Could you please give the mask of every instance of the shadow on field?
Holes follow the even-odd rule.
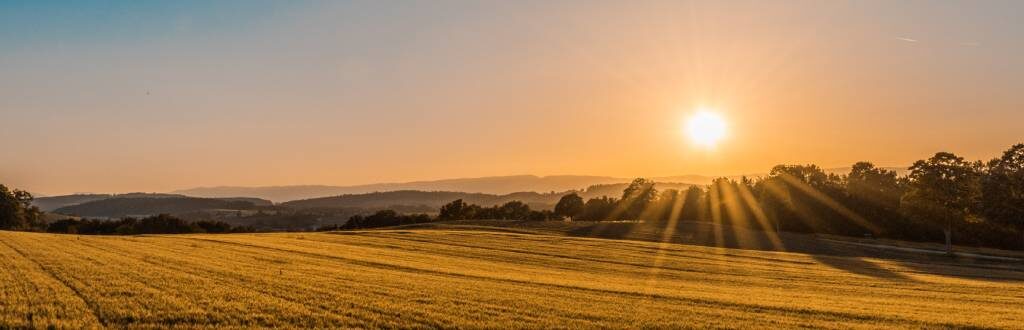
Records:
[[[873,247],[847,244],[831,239],[820,239],[815,235],[789,232],[775,233],[730,226],[722,226],[704,222],[685,222],[678,224],[672,234],[667,236],[662,224],[631,222],[591,222],[464,220],[427,224],[401,228],[489,230],[594,238],[635,240],[751,250],[789,252],[807,254],[824,265],[850,273],[883,279],[912,280],[907,274],[918,273],[986,281],[1024,281],[1024,264],[1007,262],[995,262],[965,258],[953,258],[943,255],[931,255]],[[884,259],[896,266],[899,270],[888,269],[863,258]]]
[[[814,260],[824,265],[853,274],[868,276],[881,279],[888,279],[910,281],[914,281],[913,279],[896,271],[884,268],[876,264],[857,257],[836,257],[821,255],[811,255]]]

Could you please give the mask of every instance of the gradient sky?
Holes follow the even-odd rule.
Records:
[[[812,163],[834,168],[865,159],[886,166],[904,166],[939,151],[951,151],[973,159],[989,159],[1024,139],[1024,1],[711,1],[707,2],[585,1],[374,1],[359,2],[241,1],[77,1],[70,4],[0,0],[0,171],[0,183],[41,193],[156,191],[220,185],[350,184],[518,174],[576,174],[630,176],[757,173],[779,163]],[[682,121],[700,105],[718,109],[729,121],[730,137],[713,150],[696,149],[680,132]]]

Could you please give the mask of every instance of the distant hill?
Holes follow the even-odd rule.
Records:
[[[616,184],[626,185],[633,178],[622,178],[595,176],[551,176],[541,177],[529,175],[511,176],[425,181],[404,183],[388,183],[352,186],[326,186],[322,185],[257,187],[214,187],[179,190],[174,193],[199,197],[250,196],[264,198],[277,202],[283,202],[331,196],[366,194],[377,192],[411,191],[432,192],[457,192],[496,195],[503,195],[526,192],[536,192],[540,194],[549,194],[553,192],[563,192],[573,190],[581,191],[593,186]],[[675,179],[684,179],[696,181],[691,183],[703,184],[710,181],[713,177],[693,176],[655,178],[660,182],[676,182],[689,184],[689,181],[678,181]],[[618,196],[619,192],[611,195]]]
[[[33,200],[32,204],[44,211],[50,212],[63,207],[114,198],[175,198],[190,197],[178,194],[154,193],[127,193],[125,194],[77,194],[56,196],[44,197],[38,197]],[[250,202],[257,206],[268,206],[273,204],[271,201],[259,198],[245,197],[220,197],[216,199],[227,201],[245,201]]]
[[[511,194],[517,192],[536,192],[540,193],[561,192],[572,190],[583,190],[594,185],[623,184],[630,182],[633,178],[623,178],[603,176],[589,176],[571,175],[549,176],[518,175],[505,176],[453,179],[399,183],[384,183],[348,186],[310,185],[284,186],[247,187],[230,186],[193,188],[175,191],[172,193],[198,197],[218,197],[249,196],[262,198],[277,202],[283,202],[321,197],[395,191],[435,191],[477,193],[497,195]],[[706,185],[719,176],[688,175],[649,178],[660,183],[670,183]],[[824,169],[827,173],[846,174],[850,171],[850,167]],[[767,172],[738,175],[728,175],[723,177],[733,178],[766,176]],[[898,174],[905,175],[907,169],[900,167],[892,167],[886,169],[896,170]]]
[[[425,191],[404,190],[400,191],[378,192],[360,194],[348,194],[330,197],[324,197],[286,202],[279,205],[292,209],[300,210],[305,209],[320,209],[356,207],[363,208],[383,208],[400,205],[409,206],[425,206],[436,209],[445,204],[458,199],[462,199],[468,203],[489,206],[514,200],[518,200],[527,204],[534,208],[550,208],[564,194],[558,193],[550,193],[522,192],[503,195],[442,191]]]
[[[298,186],[242,187],[207,187],[178,190],[173,193],[199,197],[254,196],[279,202],[349,194],[360,194],[378,192],[411,190],[426,191],[451,191],[492,194],[507,194],[526,191],[543,192],[578,190],[597,184],[620,183],[627,182],[631,179],[595,176],[547,176],[519,175],[492,177],[453,179],[399,183],[387,183],[347,186],[306,185]]]
[[[457,199],[462,199],[467,203],[488,206],[503,204],[515,200],[528,204],[533,209],[552,209],[561,197],[573,191],[551,192],[544,193],[532,192],[518,192],[507,194],[494,194],[440,191],[427,191],[403,190],[401,191],[377,192],[361,194],[346,194],[337,196],[291,201],[279,204],[281,206],[296,210],[311,209],[364,208],[386,208],[396,206],[425,206],[436,210],[441,206]],[[594,185],[576,192],[586,199],[604,196],[619,197],[628,184],[623,182],[614,184]],[[690,184],[668,183],[657,183],[656,189],[686,189]]]
[[[154,198],[150,197],[117,197],[91,201],[79,204],[66,206],[55,209],[54,213],[84,217],[97,217],[114,218],[128,216],[141,216],[165,213],[170,214],[176,214],[209,210],[248,210],[257,207],[251,200],[231,200],[177,196],[173,197]]]
[[[33,205],[38,207],[44,211],[52,211],[61,207],[79,204],[118,197],[133,198],[155,198],[178,197],[185,197],[181,195],[156,193],[129,193],[125,194],[78,194],[44,197],[38,197],[33,200]]]

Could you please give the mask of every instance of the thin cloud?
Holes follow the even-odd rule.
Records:
[[[895,37],[895,39],[903,41],[915,43],[920,41],[919,40],[911,38],[903,37]]]

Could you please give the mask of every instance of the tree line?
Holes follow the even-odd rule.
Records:
[[[188,221],[165,214],[138,219],[129,217],[116,220],[79,219],[67,219],[51,222],[46,226],[45,231],[51,233],[90,235],[127,235],[150,234],[178,234],[201,233],[231,233],[254,232],[253,227],[241,226],[236,226],[220,221]]]
[[[639,178],[630,183],[619,198],[605,196],[584,201],[576,192],[564,195],[552,210],[534,210],[518,201],[487,207],[466,203],[460,199],[442,206],[437,217],[433,219],[426,215],[407,216],[383,211],[368,217],[354,216],[342,229],[369,228],[443,220],[473,220],[477,219],[536,220],[566,219],[577,221],[639,220],[664,226],[701,221],[765,231],[782,231],[877,237],[921,241],[945,241],[948,250],[953,243],[1004,248],[1024,248],[1024,144],[1018,144],[1005,151],[1001,157],[986,162],[966,160],[952,153],[940,152],[928,159],[916,161],[905,177],[867,162],[855,163],[848,174],[829,174],[816,165],[777,165],[764,177],[735,179],[717,178],[708,186],[692,186],[684,190],[668,189],[659,192],[654,181]]]
[[[829,174],[816,165],[780,165],[773,167],[766,177],[733,179],[719,178],[706,187],[692,186],[683,191],[673,189],[658,191],[653,181],[637,178],[624,191],[620,198],[601,197],[583,201],[575,192],[564,196],[555,207],[555,216],[587,221],[638,219],[669,224],[688,221],[706,221],[767,231],[786,231],[856,236],[867,235],[917,241],[945,241],[948,250],[952,243],[1005,248],[1024,248],[1024,144],[1018,144],[1005,151],[1001,157],[986,162],[966,160],[952,153],[940,152],[928,159],[916,161],[909,169],[909,176],[900,176],[894,171],[879,168],[868,162],[855,163],[847,175]]]
[[[909,175],[903,176],[867,162],[855,163],[848,174],[829,174],[816,165],[777,165],[765,177],[732,179],[720,178],[705,186],[692,186],[684,190],[657,190],[653,181],[639,178],[630,183],[619,198],[604,196],[584,201],[576,192],[563,196],[552,210],[534,210],[520,201],[485,207],[456,200],[443,206],[436,218],[426,214],[402,214],[392,210],[383,210],[370,215],[354,215],[344,224],[320,229],[360,229],[449,220],[495,219],[544,221],[563,218],[576,221],[639,220],[667,226],[689,221],[705,221],[766,231],[784,231],[879,237],[923,241],[945,241],[948,249],[951,243],[1006,248],[1024,248],[1024,144],[1016,144],[989,162],[967,160],[952,153],[940,152],[927,159],[916,161],[909,169]],[[0,229],[29,230],[59,232],[126,233],[225,232],[248,230],[216,222],[190,223],[165,215],[136,220],[127,218],[119,221],[63,220],[47,224],[38,208],[31,205],[32,194],[0,185]]]
[[[450,220],[508,220],[545,221],[559,219],[552,210],[533,210],[526,204],[520,201],[510,201],[501,205],[496,205],[489,207],[484,207],[474,204],[468,204],[460,198],[441,207],[437,217],[422,213],[416,214],[402,214],[392,210],[381,210],[369,215],[352,215],[345,224],[322,226],[316,230],[321,231],[376,228]]]

